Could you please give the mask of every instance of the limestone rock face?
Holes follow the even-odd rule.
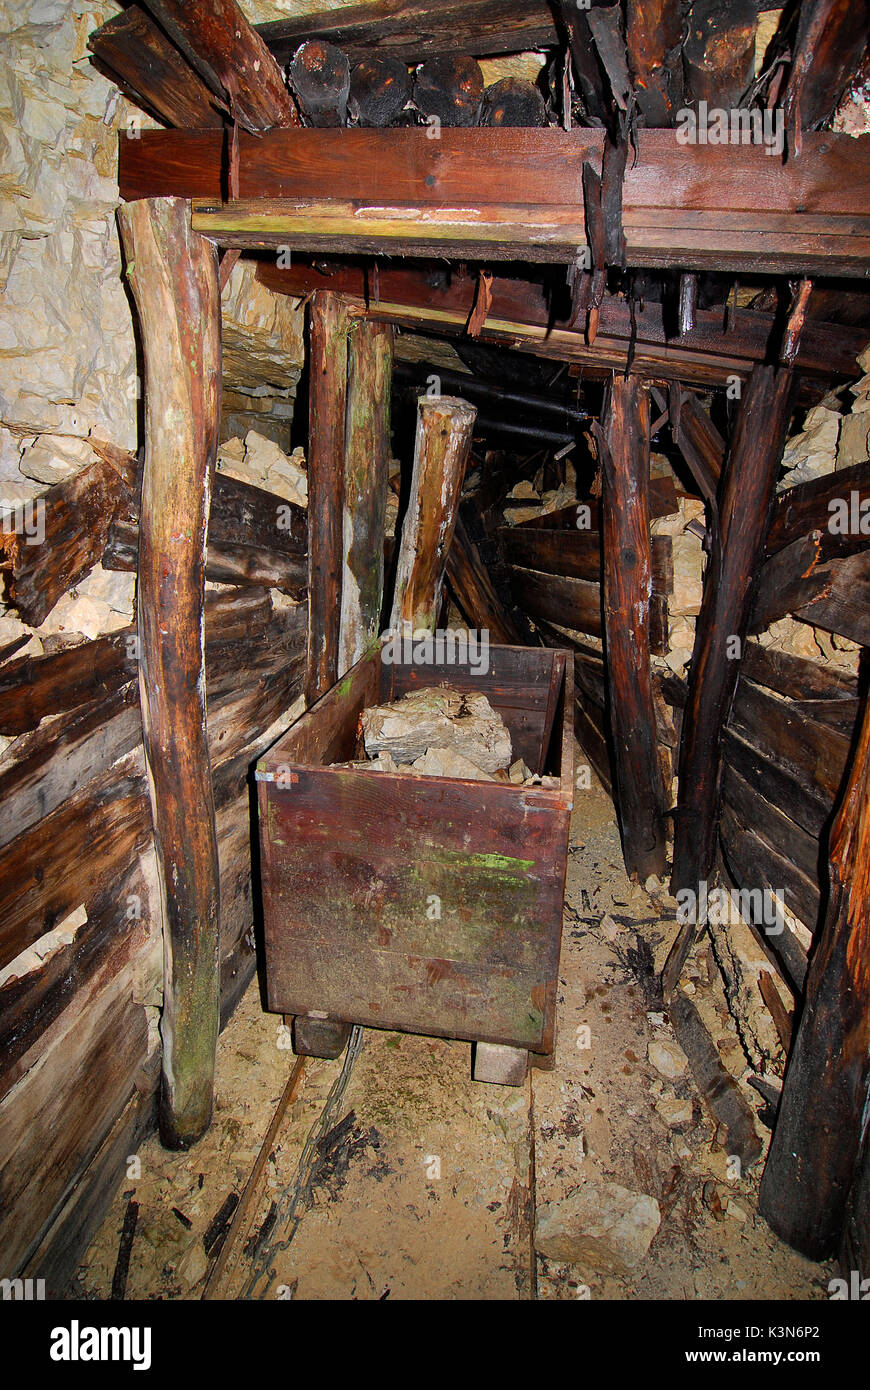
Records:
[[[627,1273],[642,1261],[660,1224],[660,1209],[655,1198],[633,1192],[617,1184],[589,1179],[570,1198],[540,1207],[536,1219],[535,1244],[538,1253],[552,1260],[580,1264],[589,1270],[604,1273]]]

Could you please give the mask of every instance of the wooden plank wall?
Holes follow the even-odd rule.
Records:
[[[162,989],[162,951],[156,907],[156,868],[139,715],[136,634],[133,628],[38,657],[0,661],[0,733],[19,736],[0,766],[0,894],[6,907],[0,929],[0,971],[31,946],[44,954],[27,958],[0,983],[0,1237],[5,1274],[46,1278],[48,1296],[61,1296],[137,1146],[152,1127],[160,1061],[157,1021]],[[250,765],[271,739],[266,731],[293,706],[302,688],[308,604],[275,610],[270,584],[246,583],[242,564],[236,586],[206,595],[206,646],[208,729],[217,821],[221,893],[221,1015],[224,1023],[254,972]],[[45,494],[46,516],[63,512],[63,575],[50,555],[16,548],[13,534],[0,532],[16,584],[31,606],[41,607],[46,586],[53,600],[100,558],[107,568],[130,568],[137,543],[138,500],[135,461],[125,457],[120,470],[100,464]],[[279,508],[286,523],[287,504],[270,494],[219,477],[212,525],[215,555],[258,547],[283,566],[278,582],[294,588],[306,565],[306,516],[292,507],[291,525],[278,528]],[[94,508],[102,508],[101,553],[93,553]],[[72,912],[79,929],[57,933]],[[127,539],[116,563],[118,527]]]

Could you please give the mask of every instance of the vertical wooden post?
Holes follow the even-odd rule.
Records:
[[[390,408],[393,350],[393,327],[359,318],[351,323],[349,338],[346,439],[344,470],[343,559],[338,675],[344,675],[379,634],[384,582],[384,536],[389,464],[391,452]]]
[[[219,1023],[219,875],[214,805],[206,727],[203,627],[205,557],[212,476],[218,443],[221,377],[220,308],[217,249],[191,230],[189,202],[175,198],[142,200],[121,206],[118,213],[129,281],[140,319],[146,373],[145,442],[138,585],[139,675],[144,737],[164,918],[163,1072],[160,1105],[160,1134],[167,1147],[186,1148],[202,1135],[211,1120],[215,1057]]]
[[[679,768],[679,804],[676,827],[673,890],[688,889],[699,892],[698,883],[707,879],[714,862],[718,824],[722,734],[737,685],[743,643],[747,634],[752,589],[758,572],[769,522],[776,478],[791,414],[793,381],[790,370],[756,366],[744,391],[730,452],[722,477],[719,501],[720,534],[715,539],[708,566],[690,670],[687,708],[684,715]]]
[[[435,629],[442,594],[447,553],[453,537],[462,485],[470,450],[476,409],[464,400],[447,396],[419,397],[415,454],[409,504],[403,527],[398,562],[391,625],[394,631],[410,625],[411,631]]]
[[[309,492],[308,515],[309,539],[309,633],[305,693],[309,706],[332,686],[337,678],[341,611],[342,532],[348,356],[348,313],[344,300],[331,292],[316,293],[311,300],[308,470]]]
[[[615,376],[605,402],[603,430],[598,432],[603,476],[602,518],[604,563],[603,603],[611,718],[614,744],[618,809],[627,874],[643,883],[651,874],[663,876],[666,865],[666,823],[667,799],[658,751],[650,663],[649,617],[652,594],[652,566],[649,511],[649,460],[650,424],[648,395],[637,376]]]
[[[821,1260],[837,1252],[843,1231],[847,1200],[858,1170],[870,1102],[870,709],[868,705],[843,799],[831,830],[829,852],[830,890],[825,926],[811,961],[802,1013],[787,1071],[774,1135],[760,1189],[759,1210],[777,1234],[808,1257]]]

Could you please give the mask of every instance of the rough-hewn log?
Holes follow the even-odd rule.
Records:
[[[504,645],[522,645],[523,638],[495,590],[475,544],[465,527],[460,514],[457,518],[452,542],[447,555],[447,579],[451,592],[470,628],[488,630],[491,642]]]
[[[673,126],[675,113],[682,101],[681,45],[683,34],[683,7],[679,0],[626,0],[626,39],[629,67],[639,108],[649,127]]]
[[[411,97],[413,84],[406,64],[399,59],[370,54],[361,58],[352,68],[348,106],[351,115],[364,127],[388,127],[397,119]]]
[[[188,1147],[210,1125],[219,1016],[219,875],[212,782],[206,730],[203,624],[206,536],[220,418],[220,315],[217,253],[191,231],[188,206],[182,200],[150,200],[122,207],[119,219],[131,286],[141,325],[146,374],[146,440],[142,499],[138,607],[143,735],[152,795],[152,810],[164,912],[165,966],[160,1124],[163,1141],[171,1147]]]
[[[294,596],[301,596],[307,588],[308,576],[306,555],[291,555],[262,546],[224,541],[213,541],[210,537],[206,557],[206,579],[219,583],[274,587]],[[102,560],[105,569],[134,572],[138,565],[138,527],[125,522],[117,522],[111,528]]]
[[[309,319],[310,355],[308,463],[309,505],[309,642],[305,692],[309,705],[334,684],[338,668],[341,607],[342,532],[349,323],[346,305],[340,297],[329,293],[318,294],[312,299]]]
[[[865,0],[802,0],[790,74],[782,104],[790,141],[795,153],[800,153],[802,142],[801,131],[811,129],[833,114],[839,103],[847,84],[858,68],[865,50],[870,19],[870,7]]]
[[[777,498],[765,549],[768,556],[815,530],[826,532],[826,545],[836,544],[844,548],[870,540],[870,461],[834,472],[784,490]],[[844,519],[848,517],[848,529],[842,533],[831,529],[831,523],[845,505]]]
[[[791,415],[793,380],[790,370],[764,367],[755,369],[743,396],[719,496],[719,532],[715,535],[698,622],[690,674],[688,702],[684,716],[679,769],[680,800],[676,816],[673,888],[698,891],[699,882],[707,880],[714,864],[721,770],[721,739],[736,689],[743,643],[746,639],[752,591],[769,522],[774,486]],[[675,946],[669,979],[675,979],[701,923],[686,923]]]
[[[380,631],[384,581],[384,553],[383,544],[391,441],[390,430],[390,390],[393,350],[393,328],[358,318],[352,323],[349,335],[346,439],[344,460],[343,553],[338,675],[343,675],[359,659]]]
[[[507,77],[500,80],[486,88],[481,119],[481,125],[493,127],[540,127],[546,125],[546,111],[543,98],[537,87],[527,80]]]
[[[417,71],[414,83],[414,101],[424,117],[435,118],[445,127],[474,126],[478,123],[484,92],[484,83],[482,71],[478,63],[471,57],[445,57],[428,59]]]
[[[3,514],[0,524],[0,556],[9,574],[9,597],[24,622],[38,628],[59,599],[100,560],[112,518],[127,498],[128,488],[114,467],[100,460],[50,489],[40,497]]]
[[[758,8],[754,0],[695,0],[688,21],[688,33],[683,52],[687,88],[694,102],[706,101],[710,107],[736,108],[753,77]]]
[[[602,538],[598,531],[563,530],[520,527],[501,527],[497,534],[509,562],[514,565],[549,573],[577,578],[598,583],[602,576]],[[671,536],[651,538],[652,590],[667,595],[673,592],[674,578]]]
[[[445,396],[419,398],[415,453],[409,502],[401,537],[390,627],[397,631],[409,623],[412,631],[435,628],[442,594],[446,558],[453,536],[462,484],[469,455],[476,410],[468,403],[458,398]]]
[[[649,468],[649,399],[638,377],[615,377],[606,400],[601,430],[597,432],[603,481],[602,503],[604,572],[603,589],[606,654],[617,785],[617,801],[626,871],[642,883],[652,874],[663,876],[666,862],[666,812],[668,804],[658,754],[650,666],[650,611],[652,580],[648,494]]]
[[[347,49],[369,49],[416,63],[427,57],[449,54],[493,55],[554,46],[558,40],[547,0],[416,0],[411,11],[406,0],[366,0],[362,3],[291,16],[256,26],[279,62],[287,63],[301,40],[308,38],[324,38]]]
[[[279,68],[262,39],[250,25],[235,0],[144,0],[149,9],[210,89],[245,128],[254,132],[274,127],[299,125],[299,119]]]
[[[138,104],[171,127],[196,129],[223,128],[224,120],[213,94],[148,12],[139,5],[134,4],[110,20],[90,36],[88,46],[95,57],[95,65],[112,79]]]
[[[829,838],[830,892],[825,924],[811,962],[804,1005],[787,1071],[775,1131],[759,1194],[759,1211],[781,1238],[811,1258],[822,1259],[836,1252],[841,1241],[847,1198],[857,1171],[870,1095],[870,711],[868,707],[844,794]]]
[[[301,45],[295,54],[289,68],[290,79],[299,105],[308,125],[320,128],[344,127],[347,123],[348,102],[351,80],[348,56],[333,45],[319,40],[309,40]]]

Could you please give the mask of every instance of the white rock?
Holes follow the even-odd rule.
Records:
[[[536,1216],[535,1245],[539,1254],[552,1260],[583,1265],[588,1269],[603,1273],[628,1273],[644,1259],[660,1224],[660,1210],[655,1198],[633,1192],[615,1183],[587,1180],[576,1193],[562,1201],[542,1206]]]
[[[683,1051],[676,1043],[664,1038],[656,1038],[648,1045],[648,1059],[660,1074],[668,1079],[674,1079],[683,1075],[687,1067],[687,1059]]]
[[[458,779],[492,781],[496,780],[469,759],[452,749],[430,748],[419,758],[414,761],[412,765],[414,772],[421,775],[449,777]]]

